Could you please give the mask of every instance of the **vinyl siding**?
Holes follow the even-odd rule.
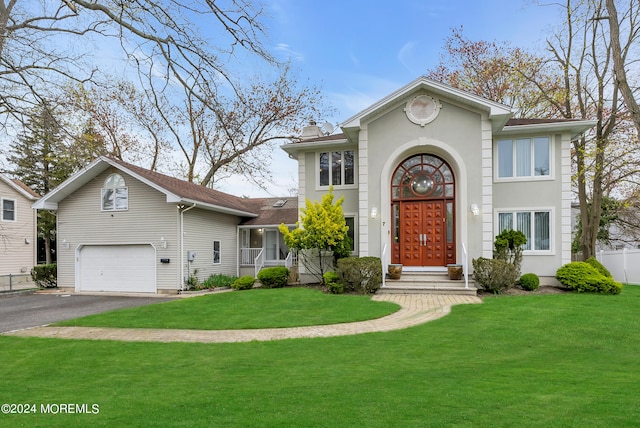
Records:
[[[0,181],[0,200],[5,199],[15,200],[16,216],[15,221],[3,221],[0,215],[0,275],[28,273],[34,265],[36,258],[36,231],[35,227],[36,219],[36,211],[30,207],[33,202],[2,181]],[[29,241],[28,245],[25,240]]]
[[[96,177],[83,187],[59,203],[58,212],[58,286],[75,288],[75,264],[76,252],[82,245],[99,244],[152,244],[156,249],[157,277],[157,290],[175,290],[180,287],[179,272],[179,219],[177,207],[173,204],[168,204],[163,194],[130,176],[121,172],[128,190],[128,211],[101,211],[101,190],[106,177],[116,170],[108,170]],[[170,258],[170,264],[160,263],[161,258]],[[168,245],[162,249],[162,237]]]
[[[237,227],[241,220],[238,216],[229,215],[195,208],[184,213],[184,245],[185,277],[187,273],[186,255],[188,251],[196,251],[196,257],[190,267],[192,274],[194,269],[198,270],[197,276],[200,281],[204,281],[212,274],[236,275],[238,258]],[[220,264],[213,264],[213,240],[220,240],[221,248]]]

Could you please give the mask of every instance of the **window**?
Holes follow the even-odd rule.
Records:
[[[498,212],[498,233],[511,229],[521,231],[527,237],[527,242],[524,247],[524,250],[543,251],[551,251],[551,210],[537,210],[535,211],[525,211],[503,212]]]
[[[532,138],[507,139],[498,141],[498,178],[535,177],[549,177],[551,174],[551,143],[549,137],[536,137]]]
[[[221,241],[217,240],[213,240],[213,264],[221,264]]]
[[[355,232],[356,230],[356,221],[355,216],[350,216],[346,215],[345,217],[346,225],[347,225],[349,229],[347,233],[347,235],[351,240],[350,247],[351,253],[355,252],[356,236]]]
[[[354,150],[347,150],[345,151],[324,152],[319,154],[319,182],[320,186],[327,186],[332,185],[336,186],[343,185],[353,185],[355,182]]]
[[[16,221],[16,201],[9,199],[2,199],[2,218],[1,216],[2,221]]]
[[[128,210],[128,189],[125,185],[124,179],[118,174],[110,174],[104,182],[104,186],[102,189],[102,211],[109,211]]]

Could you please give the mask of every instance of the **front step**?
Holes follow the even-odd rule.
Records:
[[[399,280],[387,278],[385,286],[380,288],[376,294],[436,294],[477,295],[477,290],[473,281],[469,281],[469,287],[465,288],[465,280],[452,280],[448,279],[448,275],[440,272],[404,272]]]

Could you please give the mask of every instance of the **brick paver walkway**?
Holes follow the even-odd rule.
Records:
[[[481,299],[475,296],[455,295],[385,294],[372,296],[374,300],[395,302],[402,306],[400,310],[386,317],[359,322],[305,327],[237,330],[207,330],[161,329],[106,328],[88,327],[60,327],[44,326],[4,333],[6,335],[74,339],[170,342],[194,342],[209,343],[263,341],[293,338],[306,338],[339,336],[375,332],[381,332],[401,329],[420,324],[436,319],[448,314],[452,305],[482,303]]]

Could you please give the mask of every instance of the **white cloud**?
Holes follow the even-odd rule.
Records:
[[[413,71],[411,66],[411,62],[415,59],[414,53],[417,43],[413,41],[409,41],[402,46],[398,52],[397,57],[398,61],[409,71]]]
[[[278,43],[274,49],[288,59],[293,59],[300,62],[304,62],[304,54],[298,52],[291,49],[291,46],[285,43]]]

